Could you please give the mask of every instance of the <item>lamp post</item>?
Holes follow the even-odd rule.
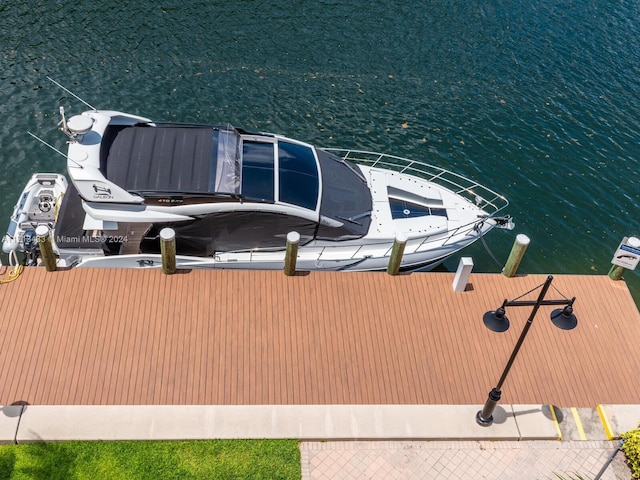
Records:
[[[545,305],[564,305],[563,309],[554,309],[550,316],[552,323],[557,327],[564,330],[569,330],[577,327],[577,319],[573,312],[573,304],[576,298],[557,300],[544,300],[554,276],[549,275],[543,285],[537,300],[504,300],[503,304],[497,310],[486,312],[483,316],[483,321],[486,327],[495,332],[505,332],[509,327],[509,321],[505,314],[505,307],[533,306],[532,310],[505,368],[496,386],[490,392],[482,410],[477,412],[476,417],[477,423],[482,426],[490,426],[493,422],[493,412],[501,396],[501,388],[521,347],[532,324],[539,307]]]

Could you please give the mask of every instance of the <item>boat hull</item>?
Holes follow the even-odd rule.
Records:
[[[60,174],[37,174],[29,181],[13,214],[2,248],[7,252],[26,251],[37,264],[38,249],[30,233],[43,223],[53,232],[52,239],[59,266],[85,268],[159,268],[162,232],[169,227],[175,233],[176,268],[249,269],[284,269],[287,236],[295,232],[300,239],[296,260],[296,270],[363,271],[387,270],[396,241],[404,245],[399,267],[403,270],[430,269],[483,236],[499,224],[494,215],[508,205],[506,199],[490,189],[443,168],[417,161],[365,151],[321,149],[283,136],[226,127],[174,124],[156,124],[145,118],[114,111],[91,110],[61,123],[70,140],[67,167],[70,183]]]
[[[176,269],[244,269],[283,270],[285,263],[285,250],[274,252],[245,252],[223,253],[210,257],[176,256]],[[391,248],[388,248],[388,255],[375,257],[366,255],[355,256],[350,258],[336,258],[336,252],[331,252],[324,256],[317,254],[317,247],[300,247],[296,264],[297,271],[386,271],[389,264]],[[485,229],[467,237],[464,241],[430,248],[423,251],[403,255],[400,270],[411,271],[415,270],[428,271],[438,266],[447,258],[470,245],[494,226],[489,224]],[[160,254],[106,255],[86,255],[80,258],[78,262],[72,264],[77,268],[162,268],[162,258]]]

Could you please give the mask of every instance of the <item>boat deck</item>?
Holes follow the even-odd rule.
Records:
[[[277,271],[190,271],[169,276],[155,270],[77,269],[51,273],[31,267],[12,283],[0,285],[0,303],[3,313],[0,325],[0,406],[20,402],[31,404],[84,405],[409,404],[481,404],[497,381],[531,309],[524,307],[506,309],[513,328],[504,333],[490,332],[482,323],[483,313],[544,283],[545,275],[527,275],[509,279],[499,274],[473,274],[466,292],[452,292],[452,273],[417,273],[394,277],[381,273],[339,273],[315,272],[288,277]],[[557,276],[547,298],[577,297],[575,308],[579,327],[570,331],[557,330],[548,319],[552,307],[542,307],[503,388],[503,403],[590,407],[600,404],[637,404],[640,393],[637,373],[640,369],[640,315],[626,285],[603,276]]]

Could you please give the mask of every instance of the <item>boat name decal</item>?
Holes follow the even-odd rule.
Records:
[[[110,188],[101,186],[94,184],[93,185],[94,194],[93,197],[95,199],[113,199],[112,193]]]

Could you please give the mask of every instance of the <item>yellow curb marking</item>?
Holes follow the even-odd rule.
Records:
[[[581,420],[578,413],[577,408],[573,407],[571,407],[572,414],[577,427],[578,432],[580,437],[580,440],[584,441],[587,440],[582,424]]]
[[[562,434],[557,417],[555,412],[555,408],[553,405],[549,405],[549,408],[555,424],[558,436],[557,435],[557,440],[562,440]]]
[[[598,404],[596,408],[600,418],[606,436],[608,440],[612,440],[617,437],[613,434],[613,430],[608,420],[606,413],[602,404]]]

